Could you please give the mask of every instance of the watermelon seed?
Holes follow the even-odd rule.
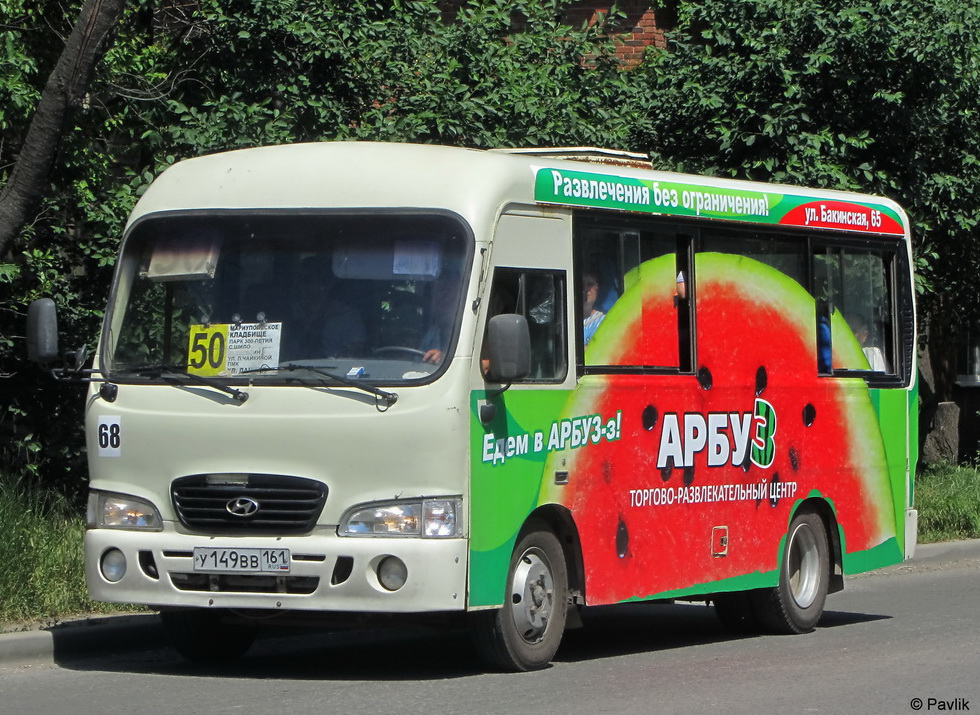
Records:
[[[756,372],[755,385],[755,394],[758,398],[765,390],[768,382],[767,373],[765,366],[760,366]]]
[[[603,461],[602,466],[603,478],[606,483],[611,484],[612,468],[611,462],[608,459]]]
[[[683,482],[685,486],[690,486],[694,481],[694,466],[689,466],[685,467],[683,477]]]
[[[672,473],[673,467],[673,460],[670,460],[661,470],[661,479],[665,482],[669,481]]]
[[[617,530],[616,539],[616,547],[619,558],[624,558],[628,555],[629,537],[627,526],[620,514]]]
[[[805,427],[810,427],[814,423],[816,415],[816,408],[811,404],[809,403],[804,407],[802,416]]]
[[[642,418],[642,423],[643,427],[646,431],[650,431],[656,426],[658,419],[658,411],[654,406],[650,405],[643,409]]]
[[[707,367],[703,366],[698,371],[697,378],[700,385],[704,390],[708,390],[712,389],[713,379],[710,371]]]
[[[799,471],[799,455],[797,449],[794,447],[790,447],[789,454],[790,461],[791,467],[795,473]]]

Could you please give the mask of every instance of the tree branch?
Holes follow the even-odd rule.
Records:
[[[14,167],[0,195],[0,257],[5,256],[33,209],[43,198],[62,136],[70,126],[72,111],[80,105],[92,79],[96,66],[112,43],[126,0],[86,0],[62,53],[44,88]]]

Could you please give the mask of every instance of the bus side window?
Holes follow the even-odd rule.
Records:
[[[495,272],[490,296],[487,320],[495,315],[506,313],[516,313],[524,316],[527,321],[531,344],[531,373],[524,382],[556,382],[564,379],[567,368],[565,330],[565,273],[561,271],[507,268],[498,268]]]
[[[818,374],[829,374],[831,370],[831,302],[818,291],[814,293],[810,291],[808,242],[801,236],[785,236],[762,230],[729,227],[719,228],[712,227],[701,231],[701,252],[722,254],[734,257],[737,262],[759,275],[769,275],[767,279],[795,290],[800,297],[805,293],[816,297],[816,307],[811,330],[815,333],[815,354],[809,357],[817,367]]]
[[[833,354],[832,366],[821,365],[820,374],[828,374],[834,371],[858,371],[890,375],[896,373],[891,257],[890,252],[845,248],[827,248],[818,250],[814,257],[814,291],[818,301],[818,326],[818,345],[829,337],[827,352]],[[821,303],[824,311],[819,313]],[[824,336],[819,332],[822,326]]]
[[[688,240],[677,227],[648,218],[581,215],[575,230],[577,326],[578,361],[583,371],[596,373],[637,370],[689,371],[691,363],[690,305],[687,300],[686,281],[690,273],[686,255]]]

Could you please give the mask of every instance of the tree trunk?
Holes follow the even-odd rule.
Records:
[[[954,402],[940,402],[933,411],[928,433],[924,441],[921,455],[923,463],[930,464],[937,464],[942,463],[959,464],[959,437],[960,407]]]
[[[112,43],[126,0],[86,0],[76,23],[55,68],[48,79],[8,181],[0,194],[0,258],[6,255],[16,237],[45,193],[62,135],[69,128],[72,110],[81,104],[93,76],[95,67]]]
[[[945,319],[923,312],[920,316],[920,328],[926,344],[919,355],[919,380],[920,410],[919,419],[920,455],[923,463],[958,463],[960,409],[952,400],[955,381],[954,341],[951,329]]]

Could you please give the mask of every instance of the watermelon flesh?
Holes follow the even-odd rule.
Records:
[[[550,453],[544,474],[568,470],[567,486],[544,481],[538,501],[562,504],[571,511],[578,529],[585,567],[587,603],[602,604],[684,590],[705,591],[712,582],[754,574],[775,574],[782,540],[798,502],[812,496],[827,500],[838,522],[844,551],[860,553],[897,536],[892,489],[880,426],[863,379],[818,377],[815,300],[801,285],[774,269],[747,257],[705,252],[696,257],[696,375],[585,375],[565,406],[562,417],[619,415],[618,437]],[[677,323],[673,298],[675,267],[672,255],[646,262],[622,297],[612,308],[589,345],[587,364],[672,365],[677,361]],[[834,314],[834,364],[860,364],[861,349],[839,314]],[[727,536],[726,549],[719,549],[719,533]]]

